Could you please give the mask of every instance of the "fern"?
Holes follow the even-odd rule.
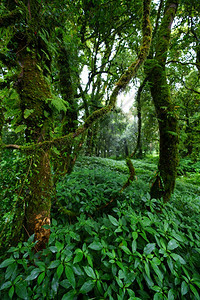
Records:
[[[50,104],[51,107],[51,105],[59,112],[63,111],[66,112],[69,106],[68,102],[64,101],[61,97],[57,96],[53,96],[52,98],[49,98],[45,100]]]

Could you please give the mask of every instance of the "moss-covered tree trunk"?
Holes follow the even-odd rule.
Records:
[[[154,59],[150,60],[146,66],[148,76],[151,90],[151,93],[155,107],[159,124],[160,142],[160,152],[158,169],[158,173],[151,189],[151,194],[152,198],[159,198],[163,197],[164,201],[168,201],[174,189],[177,171],[178,159],[178,123],[176,114],[170,93],[170,90],[167,82],[165,64],[170,41],[171,29],[178,5],[178,0],[167,0],[164,15],[159,30],[155,47],[156,53]]]
[[[20,52],[19,60],[19,64],[21,68],[21,72],[16,83],[16,88],[20,97],[20,104],[22,115],[22,119],[21,124],[26,125],[25,134],[26,142],[36,144],[49,139],[49,134],[50,124],[49,120],[50,112],[49,106],[47,103],[51,95],[49,86],[43,74],[42,70],[36,57],[35,48],[28,52],[24,50]],[[25,217],[23,225],[25,232],[28,236],[35,234],[35,239],[39,241],[37,245],[37,250],[44,248],[45,244],[48,240],[51,230],[43,228],[43,225],[50,225],[50,218],[51,198],[52,186],[49,151],[48,147],[36,147],[27,152],[27,183],[23,190],[23,197],[25,205]]]

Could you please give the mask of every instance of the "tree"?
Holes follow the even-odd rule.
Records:
[[[67,91],[65,90],[62,83],[61,96],[53,97],[50,80],[46,76],[52,65],[51,58],[56,55],[56,50],[50,58],[50,42],[55,42],[56,27],[61,26],[63,14],[65,19],[69,17],[73,9],[67,1],[63,3],[64,9],[57,0],[47,4],[38,0],[28,1],[3,1],[3,13],[0,19],[0,23],[3,30],[5,47],[6,49],[1,58],[4,67],[14,73],[14,77],[9,79],[9,84],[13,84],[13,88],[17,93],[15,101],[17,105],[17,110],[20,115],[16,116],[12,125],[16,132],[21,132],[23,144],[7,144],[1,143],[1,147],[22,150],[26,158],[26,184],[22,184],[22,199],[21,210],[25,211],[23,219],[13,225],[17,226],[18,236],[23,227],[27,235],[35,234],[35,239],[39,241],[37,245],[38,250],[44,248],[50,234],[50,229],[42,226],[50,224],[51,198],[54,192],[53,187],[52,169],[50,164],[52,153],[57,154],[56,159],[60,162],[65,152],[67,157],[66,164],[75,164],[78,150],[82,147],[82,138],[94,122],[106,114],[114,107],[119,92],[124,89],[135,75],[147,57],[151,41],[151,28],[149,16],[150,12],[150,0],[143,0],[143,25],[142,29],[143,39],[138,57],[122,75],[117,82],[109,98],[108,104],[90,114],[82,125],[76,128],[75,124],[76,118],[76,107],[74,110],[73,92],[71,86],[68,63],[65,51],[58,42],[59,58],[65,58],[65,72],[63,76],[62,69],[58,65],[60,80],[67,75],[70,79],[66,81]],[[63,112],[67,112],[62,118],[64,130],[54,137],[54,126],[58,121]],[[66,111],[66,100],[70,106],[72,114]],[[75,3],[75,8],[81,9],[79,1]],[[66,165],[64,172],[65,174],[72,166]],[[75,145],[74,140],[82,137]],[[5,102],[5,110],[9,109]],[[81,30],[76,34],[81,36]],[[16,73],[13,67],[18,68]],[[61,37],[59,32],[57,37]],[[92,5],[91,1],[87,2]],[[76,26],[76,22],[72,24]]]
[[[157,39],[155,45],[155,56],[148,60],[146,67],[146,71],[150,85],[151,93],[155,107],[159,125],[160,143],[159,145],[160,149],[158,171],[155,181],[152,186],[151,193],[152,198],[163,197],[164,201],[168,201],[170,198],[175,186],[178,162],[178,122],[176,112],[172,100],[167,80],[165,66],[170,42],[170,38],[172,26],[178,6],[178,1],[168,0],[166,1],[164,13],[157,35]]]

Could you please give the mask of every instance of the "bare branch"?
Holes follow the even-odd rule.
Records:
[[[20,145],[13,144],[9,144],[7,145],[3,145],[3,148],[7,148],[8,149],[9,148],[16,149],[20,149],[23,147]]]
[[[169,60],[171,61],[167,61],[166,64],[174,63],[178,63],[182,65],[192,65],[197,66],[197,64],[195,63],[190,62],[186,63],[187,62],[182,62],[174,60]]]

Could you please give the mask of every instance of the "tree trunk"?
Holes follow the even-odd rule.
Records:
[[[178,5],[178,0],[167,0],[166,6],[163,19],[162,20],[158,34],[157,43],[155,47],[156,51],[155,59],[149,60],[147,74],[149,77],[151,92],[157,115],[159,125],[160,141],[160,152],[157,176],[151,188],[151,198],[163,198],[165,202],[169,200],[174,189],[177,172],[178,158],[178,123],[177,118],[172,101],[169,88],[166,77],[165,64],[170,40],[171,28]]]
[[[27,195],[25,195],[25,219],[24,226],[26,234],[29,235],[35,234],[35,240],[39,240],[36,246],[37,251],[43,249],[48,241],[50,234],[50,229],[44,228],[43,229],[43,225],[50,225],[50,216],[51,202],[52,186],[50,162],[48,150],[39,149],[35,154],[31,155],[30,162],[32,175],[29,178],[29,183]]]
[[[16,84],[16,88],[20,97],[20,103],[22,114],[22,119],[21,123],[26,126],[25,137],[27,142],[36,144],[50,138],[49,137],[50,121],[47,116],[51,113],[46,100],[51,98],[50,89],[37,60],[33,49],[30,53],[25,50],[20,52],[19,62],[22,69]],[[28,183],[26,187],[23,191],[23,195],[25,204],[25,217],[23,226],[26,234],[29,236],[35,233],[35,240],[38,240],[37,249],[39,250],[45,247],[45,243],[49,240],[50,230],[42,227],[44,225],[50,225],[50,215],[51,201],[52,185],[50,165],[49,150],[47,146],[44,148],[34,148],[26,153],[27,157],[27,175]]]

